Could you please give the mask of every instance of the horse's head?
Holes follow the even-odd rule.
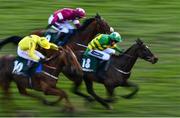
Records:
[[[66,70],[67,68],[69,72],[74,74],[79,75],[81,76],[83,73],[81,66],[78,61],[75,55],[71,49],[67,46],[64,46],[62,49],[60,46],[60,50],[62,50],[61,59],[63,59],[65,66]]]
[[[95,17],[96,31],[96,32],[101,33],[109,34],[115,30],[111,27],[109,25],[101,16],[97,13]]]
[[[143,43],[140,39],[137,39],[136,42],[135,46],[137,46],[137,48],[136,52],[137,56],[143,59],[152,63],[153,64],[155,64],[158,60],[158,59],[151,51],[148,46]]]

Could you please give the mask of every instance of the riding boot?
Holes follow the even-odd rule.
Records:
[[[71,34],[67,33],[69,34],[66,34],[64,38],[62,44],[61,42],[61,46],[63,46],[67,44],[69,39],[71,36]]]
[[[102,63],[102,65],[105,65],[101,67],[103,68],[99,68],[99,70],[97,74],[98,74],[98,77],[102,78],[104,81],[106,79],[108,75],[107,76],[107,72],[109,68],[111,61],[109,60]]]
[[[66,34],[67,33],[62,32],[58,32],[54,38],[55,44],[59,45],[60,42],[63,42],[64,38]]]
[[[31,78],[31,71],[33,63],[32,61],[28,60],[27,64],[25,65],[27,66],[23,65],[26,66],[22,68],[24,69],[20,72],[16,73],[16,74],[24,76],[29,78],[30,76]]]
[[[77,30],[73,29],[70,29],[68,34],[67,32],[64,36],[64,37],[63,41],[58,43],[58,45],[63,46],[67,44],[70,38],[75,32]]]

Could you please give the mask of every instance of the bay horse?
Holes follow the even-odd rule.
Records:
[[[85,45],[87,45],[97,34],[102,33],[111,34],[109,33],[113,32],[113,28],[109,26],[109,24],[98,14],[97,13],[94,17],[86,19],[83,23],[81,27],[75,31],[75,32],[70,38],[68,43],[66,44],[74,51],[78,51],[83,50],[86,48],[82,46]],[[69,73],[67,69],[63,69],[63,74],[67,77],[74,82],[74,86],[72,90],[72,92],[87,99],[88,101],[92,101],[93,100],[91,96],[86,95],[79,91],[79,88],[83,80],[81,77],[73,75],[70,73]],[[20,36],[12,36],[0,41],[0,47],[1,47],[6,44],[11,42],[15,44],[19,44],[17,43],[23,38]],[[31,34],[35,34],[38,35],[43,36],[45,30],[37,30],[39,31],[35,31]],[[70,77],[73,76],[74,78]]]
[[[64,48],[59,47],[59,51],[51,50],[43,50],[47,52],[48,52],[47,57],[48,57],[43,65],[43,71],[40,73],[34,74],[30,79],[25,76],[14,74],[12,72],[15,58],[16,60],[16,56],[8,55],[0,57],[0,76],[1,74],[0,80],[0,84],[4,93],[5,97],[7,97],[8,98],[10,94],[9,93],[10,84],[12,81],[16,84],[20,94],[27,96],[33,97],[39,100],[43,101],[43,103],[51,105],[56,103],[63,99],[65,99],[65,105],[64,109],[69,111],[73,111],[73,107],[65,91],[64,91],[56,86],[58,80],[58,76],[60,72],[61,72],[63,68],[68,68],[69,72],[77,74],[82,74],[81,66],[78,62],[76,57],[72,51],[69,47],[65,46]],[[33,89],[37,91],[41,91],[46,95],[52,95],[60,97],[56,101],[50,102],[43,98],[39,96],[33,94],[26,91],[27,88]]]
[[[70,48],[74,50],[78,50],[82,49],[85,50],[82,47],[77,45],[77,44],[81,44],[86,45],[99,33],[105,33],[109,34],[109,33],[113,32],[113,28],[109,26],[109,24],[97,13],[95,17],[89,18],[85,20],[80,28],[75,30],[75,33],[73,33],[69,40],[68,44]],[[7,38],[3,39],[0,40],[0,49],[5,45],[9,43],[12,43],[16,45],[20,42],[19,41],[25,36],[18,36],[14,35],[16,36],[11,36]],[[48,29],[41,29],[39,30],[33,31],[29,34],[35,34],[39,36],[44,36],[45,32],[47,32]]]
[[[102,104],[105,108],[110,109],[111,109],[111,106],[107,103],[113,101],[114,91],[115,88],[120,86],[125,87],[129,87],[133,88],[132,94],[131,92],[130,94],[123,96],[126,98],[130,98],[137,93],[139,89],[137,85],[134,83],[128,81],[129,77],[130,79],[131,71],[138,58],[144,59],[144,60],[153,63],[151,64],[155,64],[158,60],[158,59],[143,42],[139,39],[137,39],[135,44],[134,44],[123,53],[120,55],[119,56],[113,55],[112,56],[110,60],[111,62],[110,66],[107,72],[106,73],[107,76],[106,79],[102,79],[101,77],[97,76],[97,73],[88,72],[84,72],[84,76],[83,79],[85,82],[88,93],[95,98],[95,100]],[[103,84],[105,87],[109,95],[110,99],[104,99],[98,96],[95,92],[93,88],[93,82],[97,82]],[[82,58],[83,52],[76,52],[77,57],[80,61]]]

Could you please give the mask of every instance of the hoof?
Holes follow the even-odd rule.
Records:
[[[89,96],[86,100],[89,102],[92,102],[96,100],[94,98]]]
[[[45,105],[52,106],[56,105],[52,102],[48,102],[47,100],[43,100],[43,104]]]
[[[75,111],[74,107],[70,106],[71,107],[67,107],[67,106],[63,108],[62,111],[63,112],[69,113],[73,113]]]
[[[127,99],[132,99],[132,96],[128,95],[125,95],[120,97]]]
[[[115,99],[110,99],[112,98],[108,99],[104,99],[105,102],[110,103],[114,103],[115,101]]]
[[[113,107],[111,105],[107,105],[109,106],[105,109],[109,110],[113,110]]]

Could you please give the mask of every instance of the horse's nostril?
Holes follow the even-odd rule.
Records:
[[[152,64],[153,64],[157,63],[158,59],[157,57],[153,57],[152,60]]]
[[[158,58],[155,58],[155,64],[158,60]]]

